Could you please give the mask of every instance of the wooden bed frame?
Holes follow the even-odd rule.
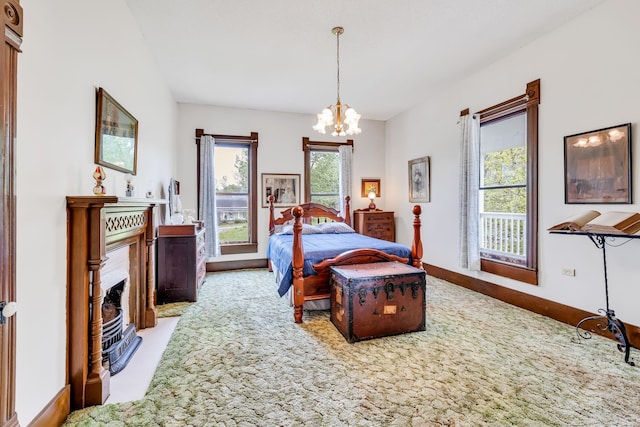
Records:
[[[303,277],[304,251],[302,239],[302,222],[310,222],[310,218],[318,218],[320,222],[327,221],[344,222],[350,226],[350,196],[346,197],[345,218],[341,217],[337,210],[315,203],[306,203],[281,211],[281,215],[277,220],[274,216],[273,196],[269,197],[270,208],[269,231],[270,236],[275,233],[276,226],[285,224],[293,220],[293,289],[294,319],[296,323],[302,323],[304,302],[329,298],[330,292],[329,273],[332,266],[391,261],[396,261],[407,264],[408,259],[388,254],[375,249],[366,248],[347,251],[335,257],[312,265],[318,275]],[[420,205],[415,205],[412,210],[414,217],[413,225],[414,233],[411,250],[413,266],[423,269],[421,258],[423,254],[423,249],[420,234],[421,223],[420,219],[421,209]],[[269,259],[269,270],[272,271],[271,264]]]

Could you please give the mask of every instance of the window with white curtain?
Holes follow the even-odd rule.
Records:
[[[303,137],[303,148],[305,155],[305,202],[312,202],[319,203],[342,212],[341,187],[341,156],[339,151],[341,146],[348,146],[353,147],[353,141],[349,139],[346,143],[333,142],[310,141],[308,137]],[[349,185],[352,180],[348,179]],[[349,193],[344,195],[352,196]],[[346,192],[343,188],[342,193]]]
[[[538,167],[538,106],[540,102],[540,79],[527,84],[526,93],[475,113],[480,119],[479,188],[478,201],[480,258],[482,270],[532,284],[537,284],[537,236],[538,232],[537,217],[538,195],[537,181]]]
[[[259,189],[257,183],[257,159],[258,133],[252,132],[250,136],[209,134],[215,139],[214,152],[214,174],[210,177],[203,177],[198,169],[198,194],[205,178],[215,181],[213,185],[208,188],[215,188],[215,215],[221,255],[257,252],[257,241],[258,237],[257,224],[258,198]],[[200,144],[200,137],[205,135],[203,129],[196,129],[196,143]],[[197,156],[200,157],[200,149]]]

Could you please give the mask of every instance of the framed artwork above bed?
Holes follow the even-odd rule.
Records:
[[[274,195],[274,207],[289,207],[298,205],[301,201],[300,188],[300,174],[280,174],[262,173],[262,207],[269,207],[269,196]]]

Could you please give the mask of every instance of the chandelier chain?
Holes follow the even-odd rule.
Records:
[[[340,61],[339,50],[340,46],[339,42],[340,32],[336,32],[337,42],[337,54],[336,58],[337,68],[337,101],[340,102]]]

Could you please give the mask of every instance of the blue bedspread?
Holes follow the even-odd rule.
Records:
[[[328,258],[332,258],[348,250],[368,248],[381,250],[386,253],[406,258],[411,262],[411,250],[407,246],[379,239],[373,238],[356,233],[344,233],[342,234],[306,234],[302,236],[305,259],[303,271],[303,276],[315,275],[312,265]],[[276,235],[270,237],[267,250],[267,257],[283,276],[278,286],[278,293],[282,296],[286,294],[292,283],[292,263],[293,251],[292,247],[293,235]]]

